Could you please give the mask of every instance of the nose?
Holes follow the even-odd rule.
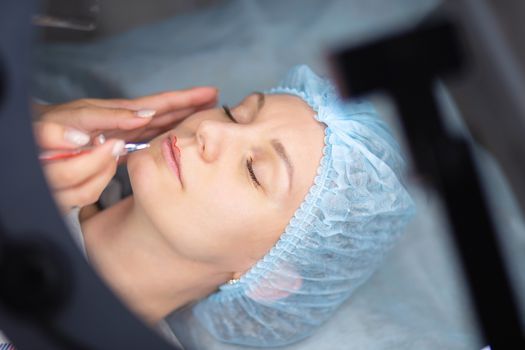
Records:
[[[225,149],[232,147],[234,140],[239,140],[239,126],[233,124],[220,121],[210,120],[205,120],[201,122],[196,131],[196,137],[199,148],[200,154],[204,161],[208,162],[212,162],[218,159]]]

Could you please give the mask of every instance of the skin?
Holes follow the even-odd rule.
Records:
[[[173,310],[187,303],[205,296],[230,279],[239,277],[268,252],[276,242],[312,185],[322,155],[324,126],[314,119],[314,112],[300,98],[289,95],[266,95],[263,106],[259,95],[253,93],[230,111],[237,123],[230,120],[221,108],[199,111],[183,121],[174,129],[154,139],[149,149],[131,154],[128,160],[128,169],[134,194],[116,205],[94,216],[82,224],[89,258],[108,282],[133,310],[150,322],[156,322]],[[176,176],[164,157],[161,144],[169,136],[176,136],[180,155],[181,180]],[[290,185],[287,168],[272,146],[277,138],[282,143],[293,166],[293,177]],[[250,158],[258,184],[255,183],[246,165]]]

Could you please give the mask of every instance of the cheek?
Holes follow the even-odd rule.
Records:
[[[134,192],[135,201],[153,225],[167,240],[174,250],[183,256],[195,260],[218,264],[233,271],[247,269],[270,249],[278,239],[289,219],[284,210],[277,210],[257,194],[248,186],[244,187],[226,177],[215,176],[211,179],[195,180],[203,186],[189,188],[183,192],[176,188],[171,188],[169,181],[165,179],[153,160],[137,152],[128,161],[128,168]]]
[[[244,271],[250,267],[270,250],[279,238],[290,218],[284,211],[277,210],[266,201],[253,196],[243,195],[244,191],[228,191],[224,189],[216,192],[211,196],[202,199],[206,204],[207,210],[203,211],[201,217],[194,219],[200,221],[199,225],[203,231],[196,232],[204,242],[201,248],[204,255],[212,256],[219,263],[239,271]]]
[[[202,261],[218,261],[222,258],[241,246],[247,237],[246,232],[253,230],[254,222],[258,216],[256,203],[249,199],[247,192],[237,186],[228,179],[215,176],[211,179],[203,179],[195,178],[185,191],[181,191],[179,187],[170,186],[170,179],[166,179],[156,166],[154,161],[145,156],[139,157],[137,152],[137,157],[130,158],[127,163],[134,194],[135,203],[148,218],[156,230],[162,234],[176,251],[184,256]]]
[[[282,227],[274,227],[278,220],[259,202],[244,198],[240,195],[242,191],[236,194],[222,187],[214,190],[202,191],[200,195],[182,202],[185,206],[181,206],[176,209],[174,216],[182,219],[176,225],[176,229],[171,232],[170,240],[177,249],[190,258],[213,263],[231,271],[242,271],[249,267],[272,247],[282,231]],[[207,192],[208,196],[203,195]]]
[[[163,234],[178,253],[193,260],[217,264],[227,268],[234,268],[239,263],[244,262],[243,254],[251,243],[251,236],[257,228],[256,221],[258,214],[247,209],[241,210],[235,201],[221,199],[215,192],[215,196],[206,197],[202,196],[188,197],[182,196],[180,200],[170,205],[170,215],[160,219],[164,222],[158,226],[162,226]]]
[[[187,219],[187,225],[192,225],[192,229],[199,238],[208,245],[217,246],[229,246],[244,239],[244,228],[253,226],[253,222],[259,215],[257,212],[257,202],[246,195],[246,192],[233,185],[226,180],[221,182],[219,178],[215,178],[213,182],[205,182],[205,185],[198,190],[191,193],[185,193],[182,202],[177,204],[178,211],[184,214]]]

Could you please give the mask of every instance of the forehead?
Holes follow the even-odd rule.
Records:
[[[253,122],[257,124],[268,126],[264,129],[278,137],[283,138],[283,143],[293,143],[289,145],[294,148],[298,147],[310,150],[317,149],[321,150],[324,143],[324,125],[315,119],[315,111],[305,102],[300,98],[296,96],[287,94],[269,94],[265,96],[265,101],[264,105]],[[257,100],[257,95],[252,95],[247,98],[253,100],[246,104],[257,105],[253,102]]]
[[[286,124],[307,125],[321,125],[315,118],[315,113],[311,107],[299,97],[287,94],[266,94],[264,98],[264,105],[257,117],[258,121],[265,121],[269,120],[278,121]],[[259,97],[256,93],[247,97],[244,102],[249,102],[253,105],[257,105]]]

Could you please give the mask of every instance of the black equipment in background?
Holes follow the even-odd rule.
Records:
[[[175,349],[130,313],[127,309],[100,280],[81,255],[69,234],[50,194],[36,155],[36,146],[33,138],[29,105],[30,98],[28,85],[31,63],[31,43],[33,39],[32,19],[36,9],[34,1],[3,0],[0,15],[0,146],[4,151],[0,153],[0,328],[14,343],[18,350],[84,349],[149,349],[170,350]]]
[[[458,251],[484,338],[491,346],[492,350],[507,349],[525,349],[525,339],[516,298],[504,262],[492,219],[484,198],[472,154],[465,140],[451,135],[446,131],[434,94],[434,87],[437,79],[459,73],[463,67],[465,59],[460,39],[452,22],[445,20],[431,20],[418,27],[397,35],[380,39],[374,42],[335,53],[331,58],[339,81],[339,85],[344,94],[355,96],[379,90],[387,91],[396,104],[417,171],[431,185],[435,186],[442,197],[452,227],[451,234]]]

